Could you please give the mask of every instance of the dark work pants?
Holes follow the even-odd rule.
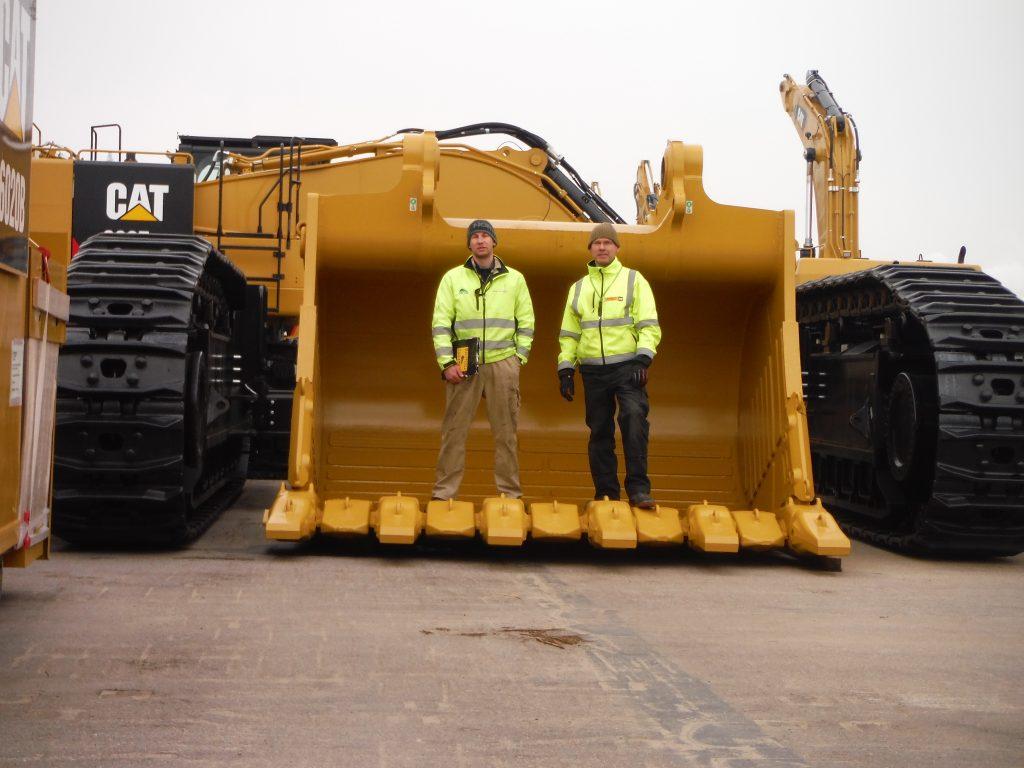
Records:
[[[620,499],[620,485],[618,479],[614,429],[616,410],[618,405],[618,420],[626,462],[625,486],[629,499],[651,494],[651,485],[647,472],[647,454],[649,434],[649,403],[646,388],[636,388],[630,380],[637,364],[631,361],[605,366],[581,366],[585,398],[586,422],[590,429],[589,460],[597,500],[606,496],[613,500]]]

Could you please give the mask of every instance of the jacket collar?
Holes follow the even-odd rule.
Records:
[[[508,268],[500,258],[495,253],[494,258],[494,263],[488,277],[493,278],[499,275],[508,273]],[[466,261],[463,266],[477,274],[475,263],[471,255]]]
[[[590,275],[595,276],[602,274],[606,276],[613,277],[617,275],[622,270],[622,265],[616,256],[607,266],[601,267],[597,266],[596,261],[593,260],[588,263],[588,271]]]

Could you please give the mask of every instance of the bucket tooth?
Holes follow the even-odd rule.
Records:
[[[419,501],[414,497],[404,496],[400,493],[394,496],[386,496],[381,498],[371,517],[371,524],[376,532],[379,542],[387,544],[413,544],[423,529],[423,514],[420,509]]]
[[[820,499],[816,499],[813,505],[796,503],[793,499],[781,509],[779,515],[786,538],[788,547],[796,553],[835,557],[849,555],[851,548],[850,541],[833,518],[821,504]]]
[[[580,539],[582,534],[582,526],[578,507],[573,504],[566,504],[555,501],[551,503],[534,503],[530,504],[531,530],[531,538],[539,540],[555,540],[576,541]]]
[[[622,501],[612,501],[606,498],[602,500],[594,500],[587,504],[587,533],[589,541],[595,546],[602,548],[631,549],[637,547],[637,533],[636,522],[629,504]]]
[[[782,547],[785,543],[785,535],[775,515],[771,513],[755,509],[751,511],[732,511],[731,514],[738,533],[740,548],[747,549],[764,550]]]
[[[325,502],[323,514],[319,529],[323,534],[339,536],[364,536],[368,534],[370,529],[371,501],[365,500],[360,500],[347,498],[341,499],[330,499]]]
[[[444,538],[473,538],[476,534],[476,526],[474,510],[474,505],[470,502],[457,501],[453,499],[446,500],[433,500],[428,503],[426,515],[426,535]]]
[[[490,546],[521,546],[526,538],[530,528],[530,520],[521,499],[510,499],[503,494],[499,497],[485,498],[477,523],[481,534]]]
[[[687,512],[689,543],[696,549],[708,552],[738,552],[740,543],[735,524],[729,511],[725,506],[704,503],[691,505]]]
[[[658,505],[652,510],[633,507],[632,511],[635,517],[638,543],[644,545],[682,545],[685,540],[685,534],[678,509]]]
[[[272,540],[297,541],[312,538],[317,526],[318,500],[312,485],[308,490],[289,490],[283,483],[271,508],[264,513],[265,537]]]

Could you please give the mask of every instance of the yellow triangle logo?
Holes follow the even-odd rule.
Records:
[[[5,125],[12,131],[19,140],[24,140],[24,131],[20,106],[20,96],[17,82],[13,82],[11,89],[3,120]]]
[[[119,220],[124,221],[140,221],[153,222],[158,221],[153,214],[140,204],[137,204],[122,216]]]

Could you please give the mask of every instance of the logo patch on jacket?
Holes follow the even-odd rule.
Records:
[[[605,298],[605,302],[619,301],[623,301],[625,297],[621,296],[610,296]]]
[[[460,288],[458,293],[460,294],[458,295],[468,295],[469,291],[465,288]]]

